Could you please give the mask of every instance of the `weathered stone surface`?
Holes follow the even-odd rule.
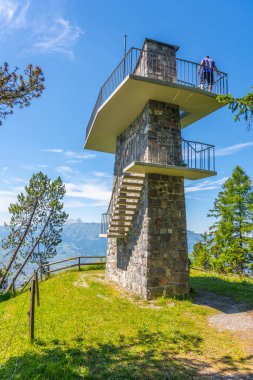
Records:
[[[177,79],[176,64],[176,55],[177,47],[171,45],[165,44],[161,44],[151,40],[146,39],[144,43],[142,51],[138,62],[134,71],[134,74],[155,79],[168,81],[169,82],[176,83]],[[155,110],[155,115],[158,116],[162,115],[161,110]]]
[[[184,181],[182,177],[165,176],[157,174],[146,174],[138,208],[131,225],[129,233],[126,239],[108,239],[106,277],[129,289],[145,298],[153,298],[164,295],[184,295],[188,293],[188,264],[186,230],[185,200],[184,191]],[[115,179],[122,176],[123,169],[134,161],[150,162],[166,165],[182,165],[181,140],[181,131],[178,106],[150,100],[137,118],[117,139],[115,164],[114,171]],[[152,47],[152,41],[148,49],[169,49],[169,47]],[[170,48],[171,58],[175,60],[175,49]]]

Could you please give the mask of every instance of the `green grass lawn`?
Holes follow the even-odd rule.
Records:
[[[221,275],[216,273],[199,271],[197,270],[192,270],[191,277],[191,285],[196,291],[203,290],[212,291],[216,293],[231,297],[236,301],[244,303],[250,307],[253,307],[253,279],[248,278],[244,277],[234,276],[229,276]]]
[[[71,271],[57,275],[40,284],[41,306],[36,308],[35,321],[35,333],[36,339],[32,345],[29,341],[28,326],[29,292],[27,291],[13,298],[0,302],[0,379],[18,379],[22,380],[35,379],[50,379],[54,380],[73,379],[211,379],[210,375],[201,375],[204,369],[215,370],[220,373],[224,373],[228,370],[244,370],[249,373],[246,355],[236,339],[230,333],[220,332],[207,324],[207,317],[216,312],[200,305],[194,305],[191,299],[181,301],[173,299],[160,299],[154,302],[143,301],[126,293],[121,293],[113,286],[103,283],[102,270],[77,272]],[[190,285],[196,290],[203,288],[231,296],[252,305],[253,285],[252,281],[234,279],[193,271]],[[6,348],[16,325],[18,326],[6,353]]]

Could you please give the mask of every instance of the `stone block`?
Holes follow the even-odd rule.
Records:
[[[165,295],[181,295],[187,293],[188,289],[187,249],[185,211],[184,184],[182,177],[174,177],[155,174],[146,174],[143,189],[137,212],[135,216],[127,239],[123,240],[117,239],[108,239],[106,276],[145,298],[153,298]],[[177,106],[150,100],[142,112],[133,123],[117,140],[115,167],[114,166],[115,176],[121,176],[124,168],[135,157],[131,149],[125,147],[129,147],[128,142],[141,134],[146,134],[145,139],[137,137],[137,156],[146,159],[157,159],[157,151],[153,140],[158,137],[169,146],[170,155],[161,154],[162,160],[170,160],[174,164],[181,161],[181,130],[179,120],[179,111]]]

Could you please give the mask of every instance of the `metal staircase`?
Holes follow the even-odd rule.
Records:
[[[132,221],[137,210],[144,182],[145,174],[131,173],[123,173],[122,177],[116,179],[116,181],[113,192],[107,215],[109,215],[109,218],[107,218],[108,224],[104,235],[109,238],[125,238],[128,234],[131,227]]]

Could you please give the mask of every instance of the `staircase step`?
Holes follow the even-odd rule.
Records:
[[[119,205],[137,205],[139,201],[139,199],[136,200],[130,199],[131,200],[127,199],[117,199],[117,200],[116,204]]]
[[[138,206],[145,178],[145,174],[137,173],[124,173],[121,178],[120,182],[118,184],[117,192],[114,196],[113,201],[113,206],[111,212],[111,217],[108,230],[107,237],[110,238],[126,238],[132,226],[132,222]]]
[[[139,200],[140,196],[136,194],[137,195],[131,195],[128,193],[120,193],[117,198],[118,199],[128,199]]]
[[[121,225],[115,224],[117,225],[112,225],[110,224],[108,228],[108,231],[112,229],[123,229],[121,230],[125,229],[129,229],[129,228],[131,225],[132,224],[128,225],[124,225],[126,224]]]
[[[122,228],[116,227],[114,228],[110,227],[109,232],[109,233],[113,233],[116,234],[114,233],[121,234],[127,233],[129,232],[129,228]]]
[[[145,178],[145,174],[137,173],[124,173],[123,176],[123,178],[131,178],[135,179],[138,178],[143,179]]]
[[[124,193],[128,192],[126,193],[140,194],[142,191],[142,187],[144,186],[140,185],[135,186],[127,185],[122,185],[120,189],[120,192]]]
[[[132,224],[132,221],[128,221],[124,220],[118,221],[119,220],[115,221],[116,220],[110,222],[110,226],[128,226]]]
[[[107,238],[126,238],[127,235],[125,234],[120,234],[108,233],[107,236]]]
[[[126,214],[124,218],[123,219],[121,215],[121,217],[117,219],[114,217],[111,219],[111,222],[132,222],[133,218],[133,216],[127,215]],[[128,217],[128,219],[125,218]]]
[[[121,184],[132,185],[132,186],[135,185],[143,185],[144,181],[144,178],[143,180],[141,179],[127,178],[123,178]]]
[[[137,204],[131,205],[133,204],[128,205],[130,204],[125,205],[121,204],[118,205],[118,203],[115,207],[115,210],[126,210],[135,211],[137,206]]]
[[[135,210],[129,209],[131,210],[127,209],[129,210],[122,209],[118,209],[120,210],[114,210],[114,215],[117,216],[122,216],[131,217],[129,216],[133,217],[135,213]]]

